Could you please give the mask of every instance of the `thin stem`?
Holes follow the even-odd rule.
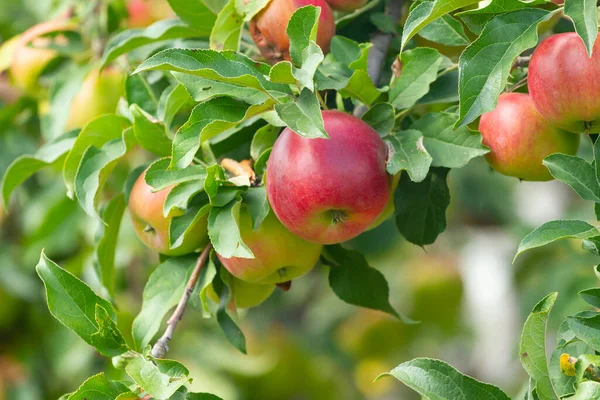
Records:
[[[172,337],[178,323],[182,318],[187,304],[197,282],[201,272],[208,258],[212,245],[209,243],[204,249],[198,258],[197,262],[185,288],[184,293],[177,306],[174,312],[167,322],[167,327],[164,333],[158,341],[154,345],[151,353],[154,358],[162,358],[168,350],[168,344],[172,339]]]
[[[328,108],[325,101],[321,95],[319,91],[315,91],[317,95],[317,96],[322,108],[325,110],[328,110]]]

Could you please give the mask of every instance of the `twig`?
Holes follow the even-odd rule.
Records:
[[[379,83],[383,66],[393,37],[392,33],[377,32],[372,38],[370,42],[374,45],[370,48],[368,58],[368,72],[369,76],[375,85],[377,86]],[[404,0],[387,0],[385,14],[391,18],[395,26],[397,25],[401,17]],[[355,116],[362,116],[367,109],[366,105],[360,105],[355,108],[354,113]]]
[[[530,61],[531,57],[532,56],[518,56],[515,60],[513,64],[513,67],[523,67],[528,65]]]
[[[251,164],[251,161],[245,160],[238,162],[232,159],[224,158],[221,162],[221,166],[226,170],[231,173],[235,176],[245,176],[249,179],[251,184],[254,184],[256,180],[256,176]]]
[[[176,327],[179,321],[181,320],[188,301],[192,293],[200,275],[200,273],[208,258],[212,245],[209,243],[204,249],[198,258],[197,262],[185,288],[184,293],[177,306],[173,314],[167,322],[167,327],[164,333],[161,337],[155,344],[152,349],[151,353],[154,358],[162,358],[168,350],[168,344],[171,340]]]

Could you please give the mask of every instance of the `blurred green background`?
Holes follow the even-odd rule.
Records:
[[[522,388],[526,378],[518,360],[518,340],[525,317],[538,300],[553,290],[561,294],[551,317],[549,332],[553,332],[564,316],[585,307],[575,293],[598,284],[592,270],[595,260],[581,249],[579,241],[567,241],[525,254],[513,266],[512,259],[521,238],[540,223],[557,218],[593,219],[592,210],[560,183],[525,183],[493,173],[482,158],[449,175],[452,200],[448,216],[448,228],[433,245],[423,249],[403,241],[392,220],[346,244],[364,253],[372,266],[383,272],[390,283],[392,305],[421,324],[407,325],[382,313],[353,307],[339,301],[327,285],[327,271],[321,267],[294,282],[290,292],[278,292],[265,303],[242,316],[242,326],[248,341],[249,356],[244,356],[227,343],[216,323],[190,308],[176,332],[169,356],[188,366],[194,379],[192,391],[208,391],[228,400],[333,399],[416,399],[420,398],[391,377],[374,383],[374,377],[414,357],[438,357],[476,378],[496,384],[515,396]],[[96,223],[85,215],[76,202],[67,199],[60,172],[46,169],[27,181],[14,195],[7,213],[0,212],[0,400],[54,399],[77,388],[88,376],[104,370],[111,379],[122,379],[125,375],[51,316],[45,302],[42,283],[34,272],[42,248],[52,260],[100,290],[93,268],[93,241]],[[119,323],[122,332],[129,333],[132,320],[140,309],[143,285],[159,260],[135,238],[129,219],[124,217],[117,254]],[[41,142],[36,102],[24,98],[16,102],[0,96],[0,177],[14,158],[35,152]],[[9,0],[0,6],[0,43],[46,17],[52,8],[52,0]],[[124,163],[109,181],[108,188],[120,189],[129,168],[148,158],[140,152]],[[580,149],[585,156],[592,150],[588,141]]]

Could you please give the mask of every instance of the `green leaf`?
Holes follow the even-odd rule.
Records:
[[[185,168],[193,159],[201,144],[213,137],[256,115],[272,109],[273,103],[268,101],[261,105],[251,105],[229,97],[219,97],[197,105],[193,110],[188,120],[178,131],[173,140],[173,151],[171,167],[176,168]]]
[[[407,174],[402,174],[396,193],[401,193],[395,196],[396,223],[401,234],[410,242],[421,246],[433,243],[439,234],[445,230],[446,226],[445,212],[450,202],[450,195],[446,180],[449,170],[442,168],[431,168],[426,178],[422,182],[416,183],[412,182]]]
[[[394,175],[403,170],[407,171],[412,182],[422,182],[426,177],[432,162],[432,158],[423,144],[423,135],[419,130],[410,129],[398,132],[393,135],[386,137],[386,143],[389,151],[386,169],[389,174]]]
[[[163,92],[160,98],[157,110],[158,119],[162,120],[167,129],[171,128],[172,122],[174,118],[181,109],[187,106],[192,106],[193,100],[185,87],[181,84],[177,84],[172,86],[164,91]]]
[[[191,205],[186,211],[184,215],[173,217],[169,226],[169,232],[170,248],[173,250],[178,248],[183,244],[185,237],[191,233],[189,232],[195,233],[194,229],[199,227],[198,223],[206,226],[206,218],[210,208],[210,204],[208,196],[204,193],[201,195],[194,197]]]
[[[187,281],[188,273],[195,264],[197,257],[196,255],[181,257],[173,257],[169,258],[158,266],[150,276],[144,289],[143,296],[143,301],[141,310],[133,322],[132,329],[132,334],[135,348],[140,351],[147,346],[159,330],[162,320],[169,310],[177,305],[182,295]]]
[[[464,21],[471,31],[477,35],[479,35],[483,29],[486,23],[497,15],[539,4],[543,4],[547,3],[543,0],[538,1],[536,0],[526,3],[520,0],[494,0],[484,7],[465,11],[455,14],[458,16]]]
[[[306,88],[314,92],[314,76],[318,67],[324,59],[323,52],[316,43],[318,23],[321,9],[311,5],[307,5],[296,10],[289,20],[286,32],[290,40],[290,46],[289,50],[293,66],[294,75],[301,85],[301,89]]]
[[[598,34],[598,15],[597,4],[595,0],[565,0],[564,5],[564,12],[573,22],[575,30],[582,40],[586,47],[587,52],[590,58],[592,57],[592,53],[595,41]]]
[[[582,354],[591,351],[587,345],[579,340],[575,340],[575,335],[569,330],[567,321],[563,321],[560,326],[557,335],[557,346],[552,353],[548,367],[549,371],[549,375],[556,394],[561,398],[575,394],[575,377],[566,375],[562,370],[560,364],[560,357],[563,353],[572,354]]]
[[[206,49],[167,49],[156,54],[143,62],[134,73],[150,70],[161,70],[181,72],[217,82],[230,84],[236,87],[253,89],[271,97],[277,98],[283,96],[292,95],[289,86],[268,81],[266,77],[270,70],[269,66],[251,59],[237,52],[227,51],[218,52]]]
[[[478,3],[478,0],[434,0],[432,1],[423,1],[412,8],[408,17],[404,25],[401,44],[403,49],[411,38],[424,27],[433,21],[442,16],[463,7]]]
[[[556,400],[557,398],[549,376],[545,344],[546,336],[546,324],[551,310],[557,297],[558,293],[551,293],[543,299],[535,306],[525,322],[522,332],[520,342],[520,361],[527,373],[536,381],[536,389],[540,400]]]
[[[433,159],[432,163],[433,167],[462,168],[472,159],[483,155],[489,152],[488,148],[482,144],[482,136],[478,133],[472,131],[466,127],[461,127],[453,131],[453,124],[456,119],[456,115],[449,113],[429,113],[414,123],[411,128],[421,131],[424,137],[423,144]]]
[[[203,102],[219,96],[226,96],[241,100],[249,104],[261,104],[270,99],[269,95],[252,87],[249,87],[235,83],[223,82],[216,79],[209,79],[197,76],[179,72],[172,72],[173,75],[180,84],[184,86],[189,95],[197,102]]]
[[[91,345],[95,347],[100,353],[106,356],[112,357],[120,355],[128,351],[129,349],[115,322],[108,313],[108,311],[96,302],[95,319],[98,325],[98,331],[91,335]]]
[[[339,299],[347,303],[354,305],[384,312],[401,319],[404,323],[417,323],[399,314],[391,305],[389,301],[389,287],[385,276],[377,270],[369,266],[363,255],[356,251],[348,250],[344,249],[341,245],[326,246],[326,251],[333,265],[330,269],[329,276],[329,284],[332,289]]]
[[[515,58],[524,51],[536,45],[538,40],[537,25],[551,17],[553,13],[535,8],[528,8],[500,15],[488,22],[480,35],[461,55],[459,61],[459,93],[460,99],[459,118],[455,126],[463,126],[473,121],[482,114],[493,110],[497,103],[497,99],[505,85]]]
[[[402,66],[402,72],[399,77],[392,81],[389,93],[389,101],[395,108],[400,110],[408,108],[412,106],[422,97],[428,93],[431,83],[436,80],[438,71],[443,59],[437,50],[429,48],[417,48],[412,50],[406,51],[400,55]]]
[[[180,363],[172,360],[158,359],[149,359],[141,355],[127,364],[126,371],[133,381],[138,385],[153,398],[160,399],[168,399],[180,387],[191,382],[187,368]]]
[[[183,211],[187,209],[191,199],[197,194],[204,190],[204,181],[197,179],[177,184],[168,194],[163,207],[163,214],[166,218],[175,209]]]
[[[101,220],[97,211],[99,194],[112,171],[123,156],[124,156],[137,144],[132,128],[127,128],[123,133],[122,140],[112,140],[104,144],[101,148],[89,147],[83,155],[79,168],[75,177],[75,192],[80,205],[88,215]]]
[[[225,269],[221,267],[215,276],[212,283],[215,291],[219,297],[219,307],[216,316],[218,323],[227,339],[231,344],[244,354],[247,354],[245,337],[240,329],[227,312],[227,310],[231,301],[231,293],[228,284],[222,280],[222,276],[226,276],[231,277]]]
[[[515,259],[524,252],[531,249],[541,247],[558,240],[567,239],[587,239],[598,235],[599,233],[597,228],[583,221],[577,220],[558,220],[545,223],[527,235],[520,243],[516,254]]]
[[[136,28],[127,30],[120,33],[115,36],[107,43],[102,60],[102,66],[105,66],[120,56],[142,46],[154,43],[173,39],[208,36],[211,31],[206,29],[206,24],[195,29],[189,26],[183,22],[175,19],[159,21],[146,28]],[[201,4],[198,0],[197,4]]]
[[[206,393],[188,393],[186,397],[186,400],[224,400],[219,397],[215,395]]]
[[[161,122],[155,119],[136,104],[130,106],[130,111],[133,117],[133,127],[136,138],[141,147],[156,155],[163,157],[171,154],[172,142],[170,138],[168,137],[165,125]]]
[[[47,303],[51,314],[63,324],[81,337],[84,341],[93,346],[98,343],[95,337],[102,336],[102,332],[108,328],[116,330],[116,326],[107,327],[106,315],[112,321],[116,320],[116,315],[111,304],[107,301],[94,293],[92,289],[73,275],[61,268],[42,253],[36,269],[46,288]],[[106,355],[113,355],[114,348],[107,349],[102,347],[97,350]],[[97,316],[97,305],[105,310],[106,314]]]
[[[365,105],[370,105],[378,99],[383,91],[379,90],[370,78],[367,72],[363,70],[355,70],[352,74],[348,83],[340,92],[344,97],[351,97],[357,99]]]
[[[287,126],[300,136],[307,138],[329,138],[325,130],[319,102],[316,94],[305,88],[301,93],[296,102],[292,102],[276,105],[275,110],[278,116],[285,122]]]
[[[141,74],[134,75],[129,75],[126,80],[125,85],[125,93],[127,101],[130,106],[137,105],[139,109],[143,110],[148,113],[155,115],[158,104],[158,99],[147,79]]]
[[[466,34],[462,23],[449,15],[445,15],[433,21],[422,29],[419,33],[420,36],[430,41],[448,46],[465,46],[471,43]]]
[[[200,181],[200,187],[202,187],[206,178],[206,167],[198,164],[190,165],[183,169],[168,169],[170,164],[170,158],[164,158],[153,162],[147,170],[144,178],[147,184],[149,185],[157,191],[176,184],[193,181]]]
[[[395,123],[395,114],[393,106],[388,103],[378,103],[372,107],[362,116],[362,120],[369,124],[381,137],[385,137],[391,133]]]
[[[208,36],[216,18],[216,16],[226,1],[213,0],[195,1],[191,2],[188,0],[168,0],[169,5],[179,18],[191,26],[206,31]]]
[[[235,6],[236,0],[229,0],[219,13],[210,35],[210,48],[216,50],[231,50],[238,51],[242,32],[242,28],[244,24],[244,20],[243,16],[238,14]]]
[[[241,237],[239,226],[240,209],[242,204],[242,200],[235,200],[222,207],[213,207],[210,211],[208,223],[208,231],[211,242],[217,252],[223,257],[228,258],[232,257],[249,258],[254,258],[252,251],[246,246]]]
[[[600,308],[600,288],[591,288],[589,289],[583,290],[579,292],[579,296],[587,303],[591,305],[595,308]]]
[[[399,365],[390,372],[380,375],[377,380],[384,376],[389,375],[394,377],[420,394],[432,400],[455,400],[459,399],[496,400],[510,400],[510,397],[501,390],[495,386],[478,381],[473,378],[463,374],[451,366],[442,361],[433,359],[423,358],[417,358]]]
[[[250,152],[251,156],[255,161],[268,149],[272,148],[279,134],[280,128],[270,125],[265,125],[256,131],[251,143]]]
[[[579,386],[575,395],[575,396],[568,398],[570,400],[581,400],[600,399],[600,383],[593,381],[585,381]]]
[[[589,366],[596,367],[600,366],[600,357],[596,354],[583,354],[579,356],[575,365],[576,373],[576,386],[579,387],[583,381],[585,373]],[[600,391],[597,393],[600,394]]]
[[[429,104],[452,103],[458,101],[458,70],[455,69],[439,74],[437,78],[430,86],[429,92],[418,101],[417,104]]]
[[[115,400],[120,394],[132,394],[126,385],[120,382],[107,380],[103,373],[100,373],[89,378],[73,393],[66,397],[67,400]]]
[[[82,129],[74,143],[65,161],[63,169],[63,177],[67,190],[67,195],[72,199],[74,194],[75,179],[84,154],[91,146],[99,148],[108,142],[115,139],[121,139],[124,131],[131,124],[126,118],[114,115],[103,115],[93,120]]]
[[[600,202],[600,185],[596,177],[596,172],[594,167],[583,159],[579,157],[562,154],[552,154],[544,159],[543,163],[549,170],[553,177],[562,182],[570,186],[579,196],[585,200]]]
[[[76,138],[80,130],[75,130],[59,137],[41,146],[37,152],[33,155],[23,155],[17,158],[9,165],[4,174],[2,181],[1,190],[5,209],[7,210],[10,197],[15,188],[41,169],[54,164],[58,164],[65,159],[65,155],[71,148],[75,142]]]
[[[250,187],[246,192],[242,193],[243,202],[247,206],[252,222],[252,226],[254,230],[258,229],[262,222],[267,216],[270,210],[265,188],[263,185],[258,187]]]
[[[569,327],[577,337],[590,346],[596,352],[600,351],[600,314],[592,316],[573,316],[567,317],[567,320]]]
[[[114,296],[115,284],[115,255],[120,227],[126,204],[123,193],[109,201],[100,214],[101,218],[106,224],[99,224],[99,229],[96,233],[96,242],[94,252],[94,267],[101,283],[107,290],[110,296]]]

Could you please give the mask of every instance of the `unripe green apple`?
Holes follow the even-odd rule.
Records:
[[[100,72],[96,69],[91,71],[85,79],[81,88],[74,98],[71,104],[69,115],[66,125],[66,129],[69,130],[82,127],[95,118],[103,114],[115,113],[119,99],[124,92],[124,74],[116,68],[109,67]]]
[[[389,202],[392,181],[386,171],[387,147],[376,131],[363,121],[346,113],[331,110],[322,112],[325,130],[330,139],[319,138],[313,139],[302,138],[287,127],[280,135],[274,145],[267,165],[266,182],[268,198],[272,208],[279,219],[291,232],[311,242],[323,244],[332,244],[350,240],[369,228],[383,212]]]
[[[55,32],[76,30],[76,26],[71,22],[65,19],[57,19],[36,25],[24,32],[17,41],[13,50],[10,72],[13,83],[16,87],[31,95],[35,95],[39,88],[38,80],[41,74],[48,64],[58,56],[58,51],[51,49],[43,48],[51,43],[51,39],[42,36]],[[60,37],[53,40],[61,40]]]
[[[329,5],[333,10],[345,12],[349,12],[353,11],[362,7],[366,4],[368,0],[326,0]]]
[[[532,55],[528,69],[528,82],[529,92],[535,106],[541,115],[551,123],[573,132],[600,132],[600,78],[600,41],[596,40],[593,49],[593,56],[589,58],[582,40],[575,32],[552,35],[540,43]]]
[[[145,172],[139,176],[130,192],[128,206],[135,232],[143,243],[148,247],[162,254],[173,256],[189,254],[203,247],[208,243],[207,222],[207,217],[200,218],[187,234],[181,246],[175,249],[170,249],[169,226],[172,218],[181,215],[181,211],[172,213],[166,217],[163,214],[164,203],[168,194],[172,190],[172,186],[156,192],[145,181]]]
[[[230,281],[230,289],[232,293],[232,304],[237,308],[249,308],[257,306],[265,301],[273,292],[275,288],[275,284],[255,284],[246,282],[236,278],[232,277]],[[215,302],[219,304],[219,298],[211,284],[207,289],[207,296]]]
[[[251,218],[247,209],[243,208],[240,214],[240,231],[243,242],[252,250],[255,259],[234,257],[226,258],[218,254],[223,266],[233,275],[239,279],[250,283],[261,284],[274,284],[289,281],[303,275],[313,268],[319,259],[322,247],[321,245],[308,242],[291,233],[282,225],[273,212],[269,213],[257,230],[253,230]]]
[[[289,20],[296,9],[309,5],[313,5],[321,8],[316,41],[325,55],[329,52],[330,44],[332,38],[335,34],[335,22],[332,10],[325,0],[270,0],[269,4],[254,17],[252,19],[249,24],[249,30],[262,55],[273,64],[283,60],[290,60],[289,48],[290,44],[289,38],[286,32]]]
[[[577,152],[580,139],[579,135],[560,129],[544,119],[537,111],[529,95],[521,93],[504,93],[499,97],[497,106],[493,111],[482,115],[479,125],[479,129],[483,137],[483,143],[490,148],[491,152],[486,155],[486,159],[495,170],[505,175],[532,181],[544,181],[551,180],[552,176],[548,170],[542,163],[543,159],[554,153],[561,153],[573,155]]]

